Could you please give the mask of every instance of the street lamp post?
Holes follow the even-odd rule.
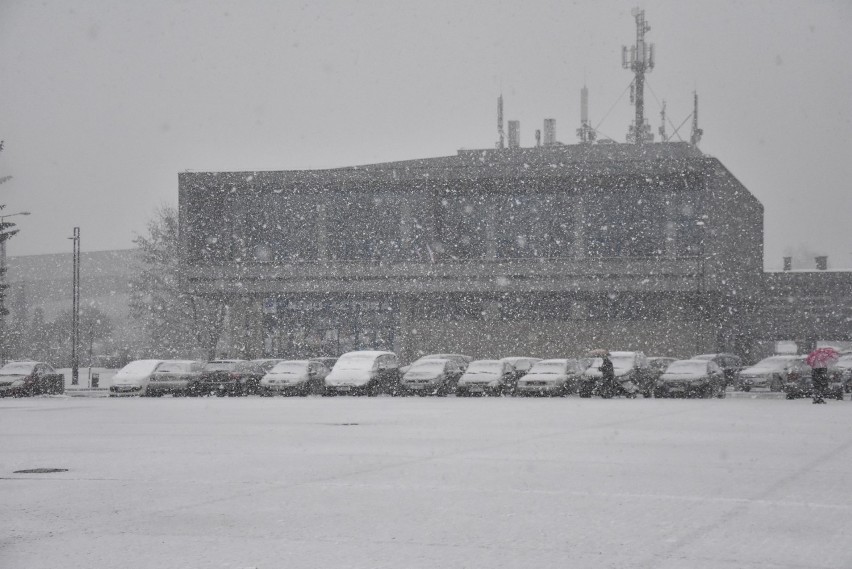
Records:
[[[6,280],[7,251],[6,244],[7,238],[0,241],[0,285],[6,285]],[[6,358],[6,338],[5,317],[0,316],[0,337],[2,337],[2,353],[0,353],[0,360],[5,364]],[[0,228],[2,228],[6,218],[17,216],[27,216],[31,213],[27,211],[23,211],[10,214],[0,215]]]
[[[79,336],[80,282],[80,227],[74,227],[73,234],[69,239],[73,240],[73,268],[72,291],[72,333],[71,337],[72,381],[72,385],[78,385],[79,377],[79,356],[78,352]]]

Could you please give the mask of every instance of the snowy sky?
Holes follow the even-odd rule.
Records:
[[[544,118],[557,118],[557,139],[573,145],[579,120],[579,91],[585,82],[589,89],[591,122],[607,135],[622,142],[633,111],[625,94],[632,75],[621,67],[621,46],[634,40],[633,1],[422,1],[148,0],[144,2],[2,0],[0,6],[0,136],[7,144],[0,158],[0,174],[15,177],[0,187],[6,214],[28,209],[33,215],[15,218],[23,231],[7,246],[10,255],[71,251],[72,227],[81,226],[83,251],[130,247],[158,204],[177,204],[177,173],[186,170],[271,170],[333,167],[454,154],[459,148],[492,147],[496,139],[495,98],[503,90],[507,119],[521,120],[522,145],[531,146]],[[656,48],[656,69],[648,76],[647,109],[654,132],[660,124],[658,100],[666,99],[669,118],[677,126],[692,112],[692,90],[699,91],[703,151],[717,157],[766,207],[766,268],[780,268],[782,255],[794,254],[811,267],[813,254],[828,254],[831,268],[852,268],[852,243],[848,228],[852,202],[852,64],[852,1],[709,1],[659,0],[642,2]],[[680,130],[688,139],[689,123]]]

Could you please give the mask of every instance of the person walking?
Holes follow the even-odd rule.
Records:
[[[814,404],[825,404],[824,397],[828,390],[828,368],[834,365],[839,357],[839,351],[832,347],[819,347],[805,357],[805,362],[812,370],[812,395]]]
[[[815,367],[812,371],[812,392],[813,404],[826,404],[824,397],[828,389],[828,377],[827,368],[823,367]]]
[[[609,353],[607,353],[602,356],[602,365],[598,368],[601,373],[601,384],[600,393],[601,397],[608,398],[615,396],[616,389],[614,365],[609,357]]]

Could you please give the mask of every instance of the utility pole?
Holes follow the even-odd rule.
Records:
[[[72,381],[72,385],[78,385],[79,379],[79,355],[78,351],[79,339],[80,285],[80,227],[74,227],[73,232],[73,236],[69,238],[73,241],[73,263],[72,296],[72,333],[71,337]]]
[[[636,44],[630,47],[622,46],[622,62],[623,68],[632,70],[634,74],[633,86],[631,99],[635,106],[635,123],[629,128],[627,140],[638,145],[653,141],[653,135],[650,131],[650,126],[645,124],[644,111],[644,89],[645,73],[651,71],[654,66],[654,45],[645,43],[645,33],[650,30],[650,25],[646,22],[644,9],[634,8],[631,12],[636,22]]]

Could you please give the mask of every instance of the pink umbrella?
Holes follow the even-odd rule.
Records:
[[[835,349],[831,347],[823,347],[812,351],[806,358],[806,364],[813,368],[825,368],[835,363],[839,358],[839,352]]]

